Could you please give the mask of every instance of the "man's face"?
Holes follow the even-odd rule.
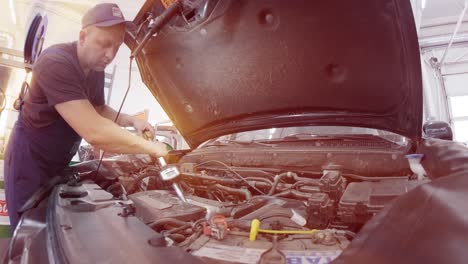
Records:
[[[119,48],[124,41],[125,31],[123,26],[119,25],[114,27],[101,28],[92,26],[83,30],[80,34],[80,42],[83,52],[82,52],[85,65],[84,66],[92,70],[99,71],[104,71],[105,67],[113,60]]]

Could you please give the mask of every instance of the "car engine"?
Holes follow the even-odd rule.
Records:
[[[220,161],[215,160],[204,162],[180,162],[177,166],[181,174],[177,181],[186,195],[187,203],[182,202],[172,190],[169,183],[162,181],[158,174],[160,170],[159,166],[148,165],[136,172],[118,178],[127,191],[128,199],[132,201],[132,214],[161,235],[150,242],[156,247],[178,246],[209,263],[329,263],[346,248],[364,224],[395,198],[428,181],[427,179],[418,179],[410,174],[403,176],[375,177],[361,176],[344,172],[338,167],[331,166],[321,172],[299,171],[282,171],[260,168],[231,166]],[[215,166],[206,166],[208,162]]]

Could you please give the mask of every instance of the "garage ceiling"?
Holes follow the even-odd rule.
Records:
[[[456,21],[460,12],[463,8],[464,4],[464,0],[426,0],[426,5],[423,14],[423,19],[425,23],[430,23],[431,20],[443,18],[447,19],[452,18]]]
[[[446,35],[451,35],[455,27],[457,21],[463,9],[464,5],[464,0],[426,0],[426,6],[423,11],[422,16],[421,26],[420,33],[420,38],[435,37]],[[468,14],[466,14],[463,20],[463,23],[459,31],[460,34],[468,33]]]

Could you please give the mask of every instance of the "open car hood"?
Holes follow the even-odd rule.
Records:
[[[420,138],[422,122],[422,86],[418,42],[410,1],[385,0],[321,1],[286,1],[208,0],[193,10],[185,10],[186,17],[177,16],[156,36],[151,39],[137,57],[137,62],[144,81],[189,144],[194,147],[211,138],[231,133],[273,127],[312,125],[332,125],[365,127],[386,130],[414,139]],[[126,43],[133,51],[147,31],[147,19],[150,12],[157,16],[165,10],[160,1],[150,0],[145,3],[134,21],[142,29],[137,38],[135,32],[127,34]]]

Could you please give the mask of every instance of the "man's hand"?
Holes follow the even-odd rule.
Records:
[[[155,135],[155,131],[153,127],[146,121],[133,117],[132,124],[133,126],[136,130],[139,136],[144,136],[149,137],[150,141],[151,140],[153,139]]]
[[[142,136],[144,131],[149,131],[150,135],[153,140],[155,132],[152,126],[147,122],[130,115],[122,113],[119,114],[119,117],[116,121],[117,112],[110,107],[106,105],[101,105],[103,106],[96,107],[96,111],[102,116],[112,121],[115,121],[119,126],[124,127],[129,127],[131,126],[135,128],[138,133],[138,135]]]
[[[149,146],[153,148],[153,150],[150,154],[150,156],[157,158],[158,157],[165,157],[168,155],[168,151],[166,145],[163,143],[155,141],[156,142],[148,142],[148,144],[152,144]]]

